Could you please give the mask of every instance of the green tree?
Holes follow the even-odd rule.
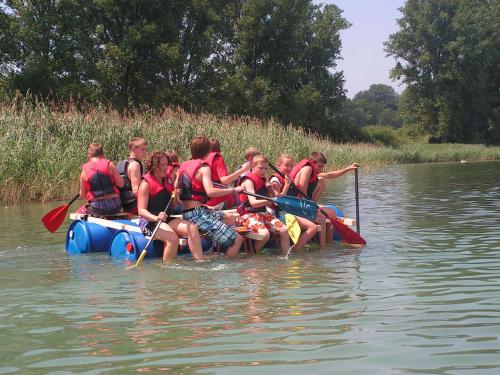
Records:
[[[386,52],[399,60],[391,73],[393,78],[401,79],[407,84],[416,107],[413,117],[415,122],[436,139],[443,141],[462,142],[485,141],[498,132],[500,125],[495,114],[500,103],[500,3],[496,0],[450,1],[442,0],[408,0],[401,9],[403,16],[397,21],[401,30],[391,35],[386,45]]]
[[[399,96],[392,87],[384,84],[375,84],[370,86],[368,90],[358,92],[345,108],[345,111],[351,122],[356,126],[379,125],[385,125],[395,127],[401,127],[401,122],[398,111],[399,107]]]
[[[308,0],[242,0],[236,25],[234,48],[234,65],[222,87],[226,101],[228,112],[270,117],[275,117],[286,123],[290,122],[324,132],[330,132],[334,129],[341,105],[345,98],[342,72],[332,72],[340,55],[341,42],[339,35],[340,30],[348,28],[349,24],[341,15],[342,11],[334,5],[320,6],[314,5]]]

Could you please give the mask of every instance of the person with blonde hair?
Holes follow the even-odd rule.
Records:
[[[122,207],[119,191],[119,189],[125,184],[115,165],[104,157],[103,147],[98,143],[92,143],[88,146],[87,155],[87,162],[82,165],[82,171],[80,175],[80,197],[86,199],[87,204],[79,209],[77,213],[86,213],[100,216],[113,215],[121,211]]]
[[[280,154],[276,162],[276,167],[281,173],[274,173],[269,180],[272,188],[276,196],[295,195],[296,191],[289,176],[290,172],[295,164],[292,156],[288,154]],[[299,250],[314,237],[318,230],[316,223],[301,217],[295,217],[302,231],[300,236],[294,247],[295,250]],[[283,174],[286,177],[282,177]]]
[[[280,246],[284,255],[290,247],[290,237],[283,222],[270,213],[267,212],[266,207],[274,206],[271,201],[241,193],[239,196],[238,213],[240,214],[239,223],[252,231],[259,233],[264,236],[262,240],[255,240],[255,251],[259,252],[264,246],[269,239],[271,233],[278,233],[280,238]],[[266,185],[267,181],[266,178],[268,171],[268,159],[262,155],[255,155],[252,161],[252,172],[247,173],[241,179],[241,187],[246,191],[268,197],[270,194]]]

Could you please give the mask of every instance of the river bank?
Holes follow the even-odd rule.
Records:
[[[399,163],[490,160],[500,159],[500,147],[488,147],[481,145],[407,143],[394,147],[382,146],[365,143],[360,144],[336,143],[292,126],[284,126],[276,122],[244,117],[218,117],[208,114],[193,115],[177,109],[167,108],[161,112],[145,111],[124,116],[106,108],[91,108],[82,112],[71,106],[54,110],[45,104],[41,103],[35,105],[26,105],[21,108],[0,103],[0,142],[3,154],[0,160],[0,198],[5,205],[26,200],[46,200],[67,198],[77,191],[80,166],[85,160],[87,145],[92,142],[101,142],[108,158],[117,161],[127,156],[128,138],[140,136],[148,140],[149,149],[178,149],[182,160],[188,157],[188,145],[193,136],[202,134],[219,139],[229,167],[233,169],[243,161],[244,150],[251,145],[259,148],[271,161],[283,152],[290,153],[297,159],[305,157],[312,151],[321,151],[327,156],[329,170],[341,167],[356,161],[365,167]]]

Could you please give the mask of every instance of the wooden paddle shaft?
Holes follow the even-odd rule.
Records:
[[[359,210],[359,197],[358,178],[358,169],[355,169],[355,192],[356,212],[356,221],[357,233],[360,234],[360,229]]]

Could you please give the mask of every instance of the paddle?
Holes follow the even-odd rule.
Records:
[[[356,219],[357,233],[360,234],[360,230],[359,211],[359,198],[358,179],[358,169],[355,169],[355,192],[356,212]]]
[[[339,221],[335,219],[331,219],[331,222],[334,228],[342,239],[342,241],[349,245],[366,245],[366,241],[357,233],[352,230],[347,226]],[[298,188],[292,180],[291,184],[302,196],[309,200],[311,200],[309,196]],[[280,171],[273,165],[269,162],[269,166],[277,173],[284,178],[285,178],[284,174]],[[318,206],[318,208],[323,215],[327,218],[331,217],[323,209]],[[315,219],[309,219],[314,220]]]
[[[265,196],[245,191],[241,191],[241,193],[252,196],[262,199],[270,201],[274,203],[280,207],[280,209],[294,215],[298,216],[303,217],[309,220],[314,220],[317,215],[318,205],[312,201],[289,196],[281,196],[276,198],[272,198]],[[229,186],[217,183],[213,183],[213,185],[218,187],[225,188],[230,188]]]
[[[127,267],[127,270],[140,266],[143,260],[147,253],[147,249],[152,241],[162,222],[163,221],[159,220],[158,221],[147,243],[141,252],[141,253],[135,264],[131,266]],[[175,191],[174,191],[171,196],[170,200],[168,201],[167,205],[163,211],[165,213],[167,213],[171,203],[173,200],[175,196]]]
[[[289,235],[294,244],[296,244],[297,243],[301,233],[301,229],[299,224],[295,216],[284,211],[285,212],[284,219],[285,224]],[[268,187],[267,190],[274,196],[272,197],[276,197],[276,196],[273,190]]]
[[[70,205],[78,199],[80,195],[77,193],[71,201],[66,204],[62,206],[57,207],[48,212],[45,216],[42,217],[41,221],[48,230],[53,233],[59,228],[64,220]]]

